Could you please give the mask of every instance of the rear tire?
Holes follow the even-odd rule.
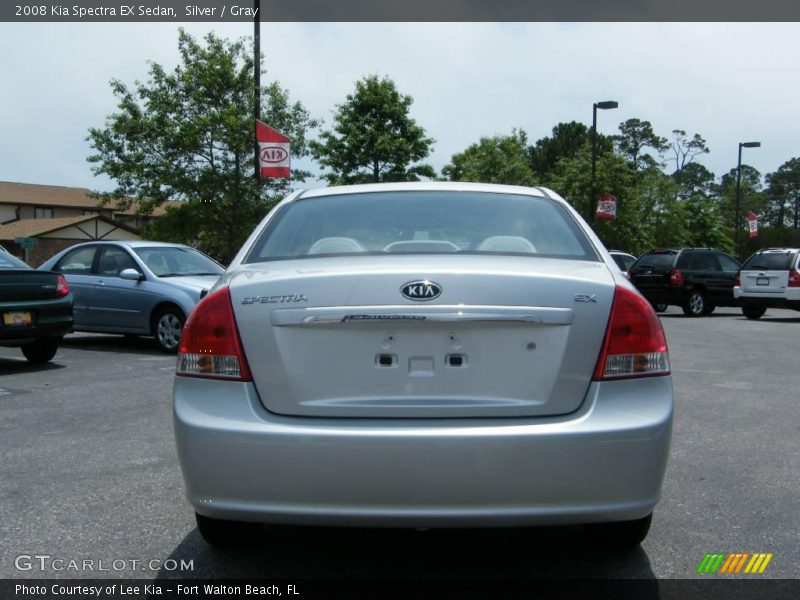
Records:
[[[665,312],[668,308],[669,304],[658,303],[656,303],[652,305],[654,309],[657,313],[660,313]]]
[[[232,547],[253,545],[257,541],[258,525],[251,523],[211,518],[195,513],[197,527],[204,541],[210,545],[221,547]]]
[[[757,320],[761,318],[766,312],[766,308],[753,306],[742,306],[742,312],[744,316],[748,319],[753,320]]]
[[[716,308],[716,306],[711,304],[707,304],[703,314],[707,316],[708,315],[712,314]]]
[[[652,513],[643,518],[630,521],[590,524],[585,526],[585,532],[590,541],[606,547],[625,548],[632,548],[638,546],[647,536],[651,525]]]
[[[185,317],[180,309],[172,305],[161,310],[154,319],[153,333],[161,350],[167,353],[173,354],[177,353],[184,324],[185,324]]]
[[[705,297],[702,291],[698,290],[692,290],[686,302],[682,307],[682,309],[685,315],[693,317],[698,317],[704,315],[707,308],[707,305]]]
[[[61,337],[53,337],[51,338],[40,338],[28,344],[23,345],[21,348],[23,354],[29,362],[36,364],[44,364],[50,361],[56,354]]]

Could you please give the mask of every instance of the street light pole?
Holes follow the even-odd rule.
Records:
[[[260,169],[259,152],[260,148],[257,139],[257,121],[261,119],[260,112],[261,95],[260,84],[261,75],[260,54],[260,21],[261,17],[260,8],[260,0],[254,0],[254,86],[254,120],[253,124],[254,138],[254,153],[255,175],[256,183],[261,184]]]
[[[734,249],[738,258],[739,254],[739,241],[741,225],[740,220],[741,190],[741,174],[742,152],[742,148],[757,148],[761,146],[760,142],[739,142],[738,146],[737,179],[735,213],[735,234]]]
[[[587,217],[590,223],[594,221],[594,213],[595,187],[597,152],[597,110],[616,109],[618,106],[618,102],[614,101],[593,102],[593,112],[591,136],[591,173]]]

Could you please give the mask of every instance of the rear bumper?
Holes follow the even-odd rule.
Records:
[[[742,306],[753,306],[767,308],[782,308],[800,310],[800,288],[788,288],[779,294],[771,293],[759,293],[748,291],[743,291],[738,287],[734,287],[734,295],[739,301]]]
[[[32,301],[23,303],[13,302],[0,302],[0,342],[20,342],[41,337],[49,337],[62,336],[73,330],[73,315],[72,310],[73,302],[72,295],[57,299]],[[2,314],[7,312],[30,312],[33,316],[33,323],[29,325],[8,326],[4,324]]]
[[[634,519],[649,515],[658,500],[670,446],[673,395],[671,377],[593,383],[580,411],[566,416],[545,418],[374,420],[284,417],[265,411],[252,384],[176,377],[174,389],[175,436],[188,499],[195,511],[206,516],[234,520],[298,524],[420,527],[453,526],[487,526],[584,523]]]

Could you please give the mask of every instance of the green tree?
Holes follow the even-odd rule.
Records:
[[[713,196],[715,184],[715,177],[713,173],[700,163],[690,163],[685,166],[680,173],[676,172],[672,177],[679,186],[678,194],[681,198],[686,199],[692,197],[703,197],[709,199]]]
[[[731,230],[716,193],[715,175],[701,164],[692,162],[685,165],[681,171],[673,174],[672,178],[677,188],[677,197],[683,209],[685,234],[682,236],[686,245],[698,247],[714,247],[726,251],[732,251],[733,247]]]
[[[676,129],[672,132],[673,138],[669,145],[669,150],[671,153],[670,161],[675,163],[675,178],[680,181],[684,168],[689,164],[693,162],[696,157],[704,154],[708,154],[710,151],[704,138],[696,133],[691,137],[688,136],[685,130]]]
[[[462,181],[509,184],[528,186],[534,185],[535,179],[529,163],[527,154],[528,148],[526,132],[514,129],[510,135],[503,136],[485,137],[462,152],[453,155],[450,163],[443,168],[443,177],[452,181]]]
[[[653,150],[659,155],[667,150],[669,146],[666,138],[656,135],[650,122],[632,118],[619,125],[620,135],[612,136],[618,152],[632,162],[634,169],[638,171],[642,168],[655,166],[659,163],[650,153],[646,152],[647,148]]]
[[[398,91],[394,82],[390,78],[373,75],[356,82],[355,92],[347,96],[345,103],[336,107],[333,130],[323,131],[319,141],[310,142],[311,153],[328,172],[322,175],[330,184],[346,184],[393,181],[415,181],[422,177],[434,178],[436,174],[431,166],[420,162],[429,156],[434,142],[409,114],[413,98]]]
[[[610,193],[618,199],[617,220],[612,222],[597,221],[593,227],[608,248],[615,248],[638,253],[652,246],[653,233],[642,216],[643,212],[642,199],[637,186],[637,178],[629,163],[622,157],[612,152],[600,154],[597,162],[596,187],[599,193]],[[585,214],[590,175],[591,151],[587,144],[575,156],[563,158],[557,162],[547,177],[546,185],[557,191],[581,214]]]
[[[586,147],[590,144],[590,128],[583,124],[575,121],[564,123],[559,123],[553,127],[551,136],[546,136],[536,141],[534,145],[529,148],[529,153],[531,168],[537,180],[541,181],[546,179],[559,161],[566,158],[574,158]],[[598,134],[597,138],[598,154],[603,154],[612,150],[612,143],[609,137]]]
[[[228,41],[210,33],[200,42],[181,29],[177,43],[181,62],[171,73],[158,63],[150,63],[148,80],[129,86],[116,79],[110,83],[118,102],[117,111],[108,117],[103,127],[90,129],[88,139],[95,152],[89,157],[94,173],[109,175],[118,185],[111,194],[99,194],[105,200],[139,198],[145,212],[169,199],[184,201],[148,230],[148,234],[168,240],[192,243],[225,263],[230,260],[256,224],[274,203],[275,199],[289,190],[294,181],[303,181],[308,172],[293,170],[292,180],[267,180],[259,187],[255,182],[253,150],[253,115],[254,92],[252,45],[247,39]],[[306,133],[317,124],[299,102],[291,103],[288,92],[275,83],[262,87],[262,119],[292,139],[292,152],[295,157],[307,156]]]
[[[751,166],[742,163],[741,170],[741,192],[740,215],[741,223],[744,224],[744,216],[750,210],[759,214],[763,207],[764,197],[762,190],[761,175],[759,171]],[[733,231],[735,224],[736,192],[737,186],[737,169],[733,168],[721,177],[720,183],[716,187],[716,195],[727,226]]]
[[[784,163],[774,172],[767,175],[766,206],[764,207],[771,222],[775,227],[782,227],[789,222],[794,229],[800,229],[800,158],[793,158]]]

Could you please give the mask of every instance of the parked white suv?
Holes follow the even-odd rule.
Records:
[[[767,308],[784,308],[800,310],[800,248],[771,248],[758,251],[750,256],[743,265],[734,287],[734,297],[740,299],[743,314],[749,319],[758,319],[766,312]]]

